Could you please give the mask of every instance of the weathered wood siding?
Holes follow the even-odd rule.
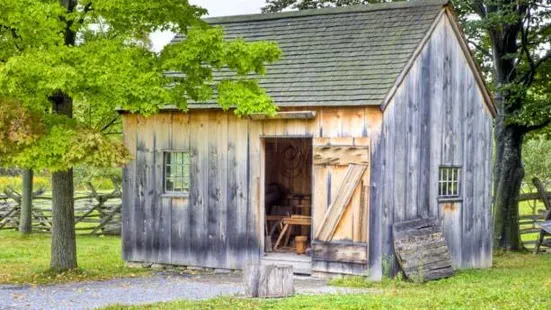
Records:
[[[124,115],[124,141],[136,158],[124,168],[123,235],[123,256],[126,261],[134,261],[199,266],[217,268],[242,268],[249,262],[258,260],[263,250],[264,184],[263,174],[264,156],[262,137],[294,136],[329,137],[376,137],[379,133],[383,116],[378,107],[338,108],[314,108],[318,115],[312,120],[282,120],[254,121],[238,118],[231,113],[218,110],[192,110],[187,113],[165,112],[147,118],[129,114]],[[163,150],[178,150],[191,152],[191,187],[189,196],[172,196],[163,194]],[[313,210],[314,218],[324,216],[316,213],[326,210]],[[326,184],[314,184],[315,189]],[[314,193],[313,206],[316,198]]]
[[[441,216],[444,231],[450,250],[455,268],[484,267],[491,266],[492,257],[491,230],[491,193],[492,117],[486,106],[480,89],[462,51],[448,19],[444,15],[392,99],[385,109],[381,138],[374,145],[372,179],[372,236],[381,235],[383,240],[372,240],[370,257],[372,257],[372,272],[376,277],[381,275],[383,266],[393,266],[392,223],[424,217]],[[443,203],[438,201],[438,170],[440,165],[452,165],[461,166],[461,200]],[[374,229],[383,229],[379,235]]]

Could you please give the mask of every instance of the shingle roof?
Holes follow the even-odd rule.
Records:
[[[268,40],[277,42],[283,53],[282,58],[277,62],[268,66],[267,75],[260,79],[260,83],[279,106],[327,106],[380,105],[396,79],[424,37],[447,1],[423,1],[401,2],[267,14],[248,15],[205,19],[209,24],[224,26],[227,40],[241,37],[248,41]],[[230,77],[232,73],[224,70],[215,74],[215,80]],[[177,35],[172,42],[179,42],[184,37]]]

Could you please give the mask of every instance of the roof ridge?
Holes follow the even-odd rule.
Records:
[[[222,24],[238,22],[245,22],[273,20],[291,18],[295,18],[309,16],[339,14],[373,11],[400,9],[416,7],[431,6],[446,6],[451,0],[413,0],[411,1],[389,2],[364,5],[356,5],[340,7],[330,8],[313,9],[294,11],[264,14],[253,14],[229,16],[213,17],[205,18],[204,21],[214,24]]]

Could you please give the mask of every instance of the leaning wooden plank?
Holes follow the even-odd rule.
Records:
[[[423,219],[403,222],[393,225],[394,245],[397,259],[400,266],[407,278],[417,282],[423,282],[448,277],[454,274],[449,251],[442,230],[439,218]]]
[[[330,241],[345,210],[350,201],[351,198],[363,175],[367,168],[367,166],[351,164],[348,169],[343,182],[340,187],[334,201],[332,202],[327,211],[324,218],[319,227],[316,233],[316,239],[320,241]]]

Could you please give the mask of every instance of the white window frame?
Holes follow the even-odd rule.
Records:
[[[460,166],[444,165],[440,165],[438,172],[438,199],[457,199],[461,197],[461,192],[462,170]]]
[[[168,150],[163,152],[163,193],[171,195],[189,195],[190,188],[191,158],[190,152],[177,150]],[[170,162],[167,160],[170,154]],[[175,154],[178,156],[173,156]]]

